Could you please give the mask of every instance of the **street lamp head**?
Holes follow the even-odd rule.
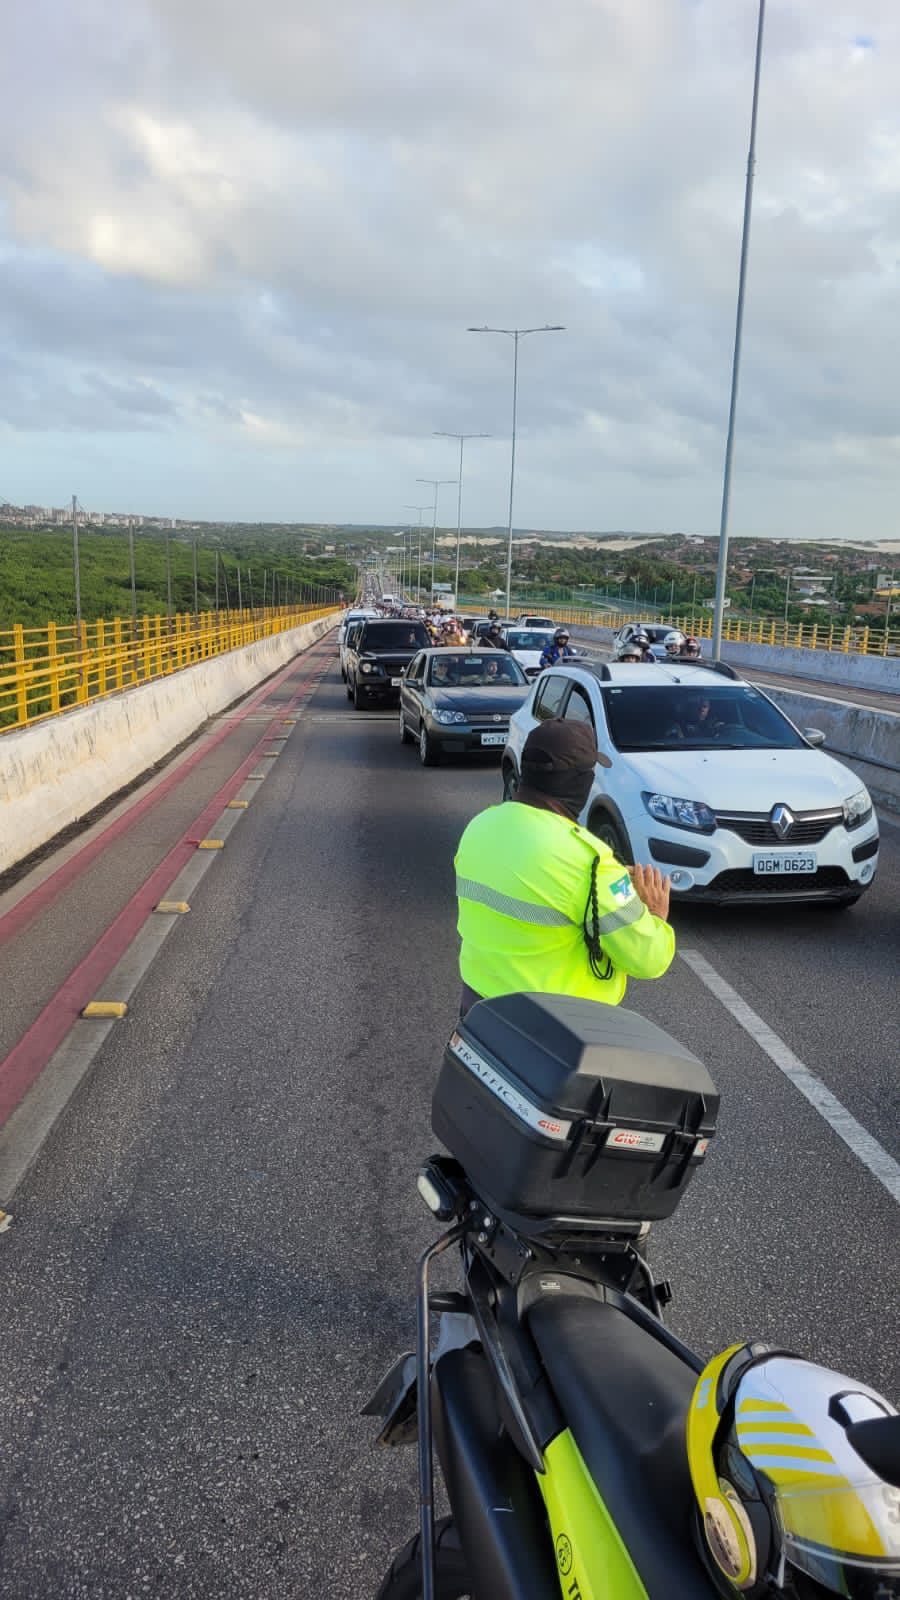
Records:
[[[481,438],[493,437],[492,435],[483,432],[461,433],[452,432],[444,430],[433,430],[433,436],[438,437],[447,437],[460,441]]]
[[[514,337],[545,331],[565,331],[565,325],[555,325],[546,324],[534,327],[510,329],[506,328],[492,327],[487,325],[467,327],[467,331],[474,332],[499,333]]]

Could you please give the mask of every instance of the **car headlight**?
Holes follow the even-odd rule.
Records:
[[[716,818],[711,809],[703,803],[687,799],[648,791],[644,791],[641,796],[646,809],[653,818],[669,825],[709,833],[716,830]]]
[[[434,721],[442,725],[447,725],[464,723],[467,719],[463,712],[441,709],[435,709],[431,714]]]
[[[382,668],[377,662],[360,662],[360,671],[366,675],[378,675],[382,673]]]
[[[860,826],[871,816],[873,808],[871,798],[866,788],[862,788],[843,801],[843,812],[844,824],[847,829],[853,829]]]

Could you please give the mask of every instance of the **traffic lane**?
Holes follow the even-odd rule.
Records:
[[[274,720],[279,702],[287,703],[293,687],[333,653],[330,644],[321,644],[297,659],[289,677],[265,693],[258,689],[253,697],[261,704],[245,713],[237,706],[202,731],[205,738],[227,729],[225,738],[180,775],[176,784],[159,795],[130,827],[112,826],[109,842],[83,869],[70,875],[57,893],[28,923],[6,939],[0,919],[0,991],[5,996],[0,1015],[0,1062],[8,1053],[136,892],[190,827],[206,805],[253,750]],[[15,913],[30,887],[44,881],[47,863],[43,862],[0,901],[0,918],[8,911]],[[142,805],[142,795],[134,794],[134,807]],[[190,760],[190,746],[178,765]]]
[[[900,944],[900,835],[889,819],[881,821],[881,848],[877,878],[855,907],[843,911],[815,906],[744,906],[732,908],[673,904],[673,922],[680,939],[690,940],[893,1156],[900,1155],[900,1094],[896,1065],[899,1012],[897,993],[898,951]]]
[[[450,856],[459,829],[453,789],[448,817],[438,789],[429,836],[404,837],[406,810],[418,807],[423,777],[413,753],[394,748],[395,723],[348,715],[332,724],[301,724],[153,969],[80,1096],[16,1198],[16,1226],[3,1240],[8,1271],[0,1287],[6,1347],[0,1378],[7,1514],[0,1566],[4,1595],[123,1594],[142,1584],[166,1595],[297,1595],[327,1580],[335,1594],[372,1593],[392,1547],[406,1538],[414,1513],[412,1456],[376,1456],[372,1425],[354,1419],[381,1368],[412,1337],[414,1261],[433,1230],[413,1191],[417,1162],[434,1143],[428,1129],[429,1085],[455,1010],[454,939],[445,906],[453,884],[432,870]]]
[[[739,668],[738,670],[757,683],[814,695],[827,699],[844,701],[896,713],[900,707],[900,698],[897,691],[871,689],[861,686],[833,683],[822,679],[760,671],[754,668]]]
[[[900,1086],[897,1073],[898,1005],[898,950],[900,946],[900,831],[891,825],[883,826],[878,875],[856,906],[842,911],[815,906],[703,907],[679,906],[672,916],[679,940],[694,945],[890,1153],[900,1157]]]
[[[676,1295],[666,1317],[675,1330],[706,1357],[740,1339],[760,1338],[872,1383],[897,1403],[900,1398],[900,1316],[895,1288],[900,1268],[900,1234],[896,1202],[678,957],[671,981],[631,984],[625,1001],[690,1046],[707,1065],[721,1096],[718,1130],[709,1154],[673,1218],[654,1227],[651,1258],[656,1269],[671,1280]]]
[[[411,1452],[378,1453],[358,1408],[392,1357],[412,1344],[414,1262],[434,1230],[413,1189],[416,1164],[432,1146],[428,1101],[457,998],[451,855],[466,819],[497,794],[497,772],[463,766],[424,772],[397,740],[394,719],[346,716],[302,723],[163,953],[16,1201],[17,1227],[5,1237],[0,1309],[7,1335],[1,1378],[6,1540],[0,1562],[5,1594],[122,1595],[140,1582],[165,1595],[297,1595],[326,1580],[335,1594],[369,1593],[415,1522],[415,1461]],[[803,1121],[802,1151],[779,1157],[758,1101],[770,1102],[765,1070],[749,1084],[754,1049],[681,963],[659,984],[632,985],[630,1003],[661,1020],[706,1057],[737,1113],[723,1116],[724,1159],[716,1153],[657,1247],[678,1285],[674,1321],[704,1349],[785,1322],[805,1350],[840,1349],[844,1366],[881,1380],[870,1331],[885,1300],[885,1218],[827,1130]],[[868,1232],[840,1255],[849,1293],[820,1316],[827,1285],[837,1278],[825,1180],[805,1208],[794,1188],[828,1170],[847,1185]],[[317,694],[312,715],[337,711],[339,683]],[[776,1222],[792,1216],[783,1273]],[[790,1097],[780,1120],[798,1122]]]

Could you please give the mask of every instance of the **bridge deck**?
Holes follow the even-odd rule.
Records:
[[[456,1000],[452,852],[467,818],[499,795],[496,767],[420,768],[414,750],[400,748],[394,715],[352,712],[326,645],[328,674],[159,955],[13,1200],[14,1226],[0,1237],[0,1507],[0,1586],[7,1597],[141,1594],[281,1600],[315,1592],[368,1595],[415,1520],[415,1462],[410,1452],[376,1453],[358,1407],[393,1355],[412,1340],[414,1257],[433,1231],[413,1189],[417,1159],[432,1146],[428,1099]],[[709,1064],[723,1094],[722,1127],[709,1163],[674,1220],[660,1230],[655,1255],[676,1286],[671,1322],[705,1353],[747,1334],[783,1341],[897,1393],[896,1208],[881,1185],[787,1081],[683,959],[663,981],[630,985],[629,1002],[685,1039]],[[900,832],[887,826],[880,880],[850,914],[682,911],[678,941],[708,961],[880,1142],[896,1154],[896,917]],[[25,995],[19,1025],[103,924],[102,879],[71,890],[33,921],[20,957],[7,946],[2,982]],[[119,905],[223,779],[223,763],[133,833],[129,862],[107,859],[108,907]],[[242,755],[252,734],[244,728],[228,758]]]

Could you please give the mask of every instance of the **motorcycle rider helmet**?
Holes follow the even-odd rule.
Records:
[[[707,1364],[695,1387],[687,1419],[687,1455],[697,1507],[701,1553],[722,1595],[793,1600],[826,1600],[834,1594],[852,1600],[873,1600],[900,1593],[900,1415],[888,1401],[866,1385],[790,1353],[756,1342],[731,1346]]]
[[[692,658],[699,658],[701,653],[701,648],[699,642],[695,636],[688,636],[685,641],[683,652],[685,656]]]
[[[686,640],[684,636],[679,630],[675,630],[665,636],[664,643],[665,653],[670,656],[678,656],[682,654]]]
[[[640,662],[641,658],[641,651],[637,644],[631,639],[624,645],[619,654],[619,660],[625,662]]]
[[[568,643],[570,636],[568,630],[564,627],[559,627],[554,633],[554,643],[558,645]]]

